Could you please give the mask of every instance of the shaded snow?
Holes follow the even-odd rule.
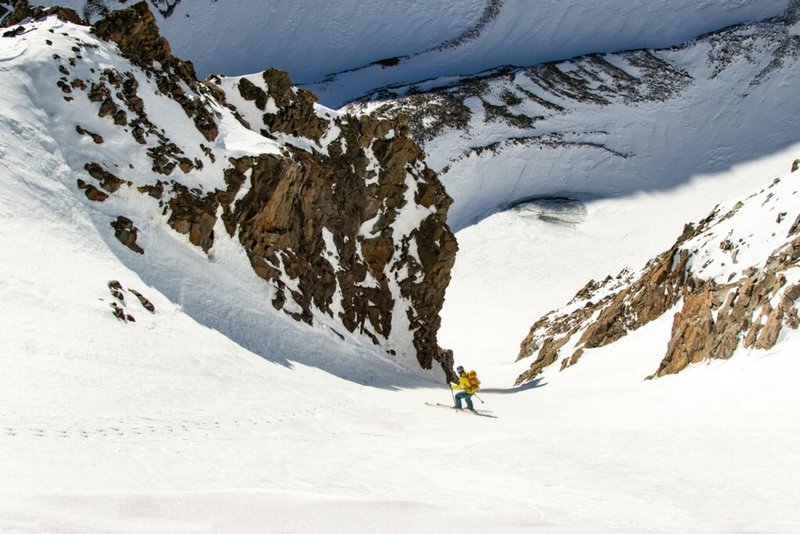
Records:
[[[431,0],[362,2],[357,0],[284,2],[265,2],[258,0],[238,0],[234,9],[214,0],[183,0],[167,20],[157,14],[163,34],[169,39],[176,55],[192,61],[202,77],[209,74],[244,75],[274,67],[288,71],[296,83],[308,84],[328,107],[336,107],[371,90],[393,84],[419,82],[433,77],[470,74],[502,65],[531,65],[585,54],[670,46],[730,25],[780,15],[786,10],[790,0],[762,0],[756,3],[742,0],[674,0],[668,3],[619,0],[603,0],[580,4],[570,0]],[[85,0],[38,0],[32,3],[44,5],[62,4],[82,11]],[[398,56],[401,60],[396,66],[366,65]],[[342,73],[325,81],[327,75]]]

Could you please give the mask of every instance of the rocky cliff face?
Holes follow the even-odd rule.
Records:
[[[315,112],[315,96],[308,91],[294,88],[285,73],[269,69],[258,77],[217,81],[250,128],[286,143],[288,156],[240,157],[229,177],[230,183],[241,183],[249,173],[250,188],[237,205],[225,207],[226,228],[232,235],[237,232],[256,272],[279,287],[272,304],[303,321],[311,321],[314,308],[340,318],[346,330],[362,332],[376,342],[410,330],[420,363],[427,368],[433,359],[449,362],[450,357],[436,346],[440,309],[457,248],[455,240],[445,223],[450,200],[433,172],[424,165],[424,153],[410,137],[404,119],[385,120]],[[305,145],[314,147],[309,151],[298,147]]]
[[[52,53],[53,81],[67,117],[82,117],[59,134],[84,138],[71,164],[80,174],[75,189],[101,210],[117,209],[107,229],[134,254],[148,256],[140,238],[147,223],[124,211],[125,199],[137,194],[144,202],[156,203],[164,222],[213,259],[215,244],[223,232],[240,243],[256,274],[272,287],[269,305],[311,325],[321,320],[342,338],[353,336],[368,339],[398,359],[413,354],[424,369],[437,362],[448,372],[453,358],[437,344],[439,314],[458,245],[445,220],[451,201],[434,172],[428,168],[403,119],[384,120],[340,114],[318,106],[312,93],[294,87],[286,74],[273,69],[249,78],[197,80],[191,64],[174,57],[145,2],[108,14],[89,29],[75,12],[55,8],[46,10],[18,2],[6,21],[6,37],[45,41],[49,47],[70,50],[70,57]],[[52,17],[60,18],[57,32]]]
[[[680,372],[689,364],[711,359],[729,359],[738,349],[769,349],[779,341],[785,329],[797,330],[800,293],[800,211],[797,200],[800,182],[795,169],[792,174],[776,179],[761,191],[741,200],[719,206],[707,217],[694,225],[688,225],[673,247],[653,260],[638,274],[627,271],[599,283],[592,281],[578,293],[565,309],[552,312],[537,321],[521,344],[519,359],[535,357],[530,369],[517,378],[519,384],[530,380],[558,361],[562,370],[577,363],[587,350],[610,344],[668,312],[674,312],[671,338],[666,342],[663,361],[649,378]]]

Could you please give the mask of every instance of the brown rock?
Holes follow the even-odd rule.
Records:
[[[136,242],[138,235],[138,230],[130,219],[119,215],[116,220],[110,223],[115,231],[115,236],[120,242],[131,250],[139,254],[144,254],[144,251]]]
[[[101,104],[98,113],[98,117],[106,117],[112,115],[116,113],[118,109],[115,103],[110,97],[106,97]]]
[[[105,193],[96,188],[95,186],[90,184],[86,186],[85,190],[85,194],[88,199],[93,201],[102,202],[108,198],[108,194]]]
[[[250,172],[248,193],[225,216],[226,228],[231,235],[238,234],[256,273],[266,279],[277,281],[281,271],[296,281],[299,292],[279,293],[272,303],[282,310],[290,297],[304,311],[293,315],[300,320],[312,321],[314,308],[331,315],[334,295],[340,294],[341,321],[349,331],[362,333],[377,343],[390,336],[395,305],[386,273],[404,269],[412,275],[399,282],[402,295],[414,304],[409,319],[419,363],[429,368],[434,360],[444,365],[448,354],[439,348],[435,338],[441,321],[438,317],[457,247],[453,236],[444,222],[451,201],[432,172],[425,172],[417,179],[433,212],[410,237],[415,240],[421,264],[409,255],[409,243],[399,241],[391,224],[403,203],[409,166],[423,158],[421,150],[409,139],[376,140],[370,145],[382,168],[376,187],[368,189],[365,182],[368,158],[358,140],[370,135],[377,122],[345,118],[339,126],[348,152],[333,151],[327,159],[295,149],[291,158],[269,155],[232,162],[233,167],[226,173],[227,193],[221,196],[224,211],[234,191],[244,182],[244,172]],[[271,96],[278,102],[296,104],[292,97],[285,94],[291,86],[285,74],[275,71],[265,73]],[[335,250],[330,250],[323,237],[323,230],[332,237]],[[305,115],[299,114],[292,119],[307,124]],[[286,123],[291,130],[302,130],[304,126]],[[362,227],[372,234],[362,236]]]
[[[419,364],[428,369],[436,361],[451,373],[452,353],[438,347],[439,314],[457,249],[456,241],[445,220],[451,201],[435,173],[424,166],[424,152],[408,137],[404,121],[340,116],[335,118],[339,137],[327,146],[327,154],[288,147],[280,153],[230,159],[221,190],[190,189],[176,181],[138,187],[139,191],[158,199],[170,226],[208,253],[215,243],[214,229],[219,216],[230,236],[236,236],[246,252],[255,273],[275,287],[272,305],[298,320],[311,322],[323,314],[341,322],[342,329],[361,334],[393,354],[397,323],[410,331]],[[217,136],[216,121],[206,99],[225,97],[218,85],[196,82],[191,65],[172,57],[144,3],[109,14],[93,28],[98,37],[115,41],[126,56],[145,69],[161,93],[177,101],[209,142]],[[178,166],[184,174],[202,166],[202,161],[191,159],[148,120],[132,74],[106,69],[98,81],[88,82],[87,98],[98,105],[100,114],[126,125],[153,161],[153,172],[169,176]],[[293,87],[286,73],[272,70],[263,73],[264,84],[241,81],[237,90],[263,112],[269,99],[278,107],[276,113],[264,113],[264,130],[318,140],[329,131],[329,120],[317,115],[313,93]],[[118,240],[133,250],[144,253],[135,243],[138,231],[131,220],[121,217],[112,223]],[[125,183],[97,163],[88,163],[85,170],[109,193]],[[414,210],[409,202],[424,206],[413,230],[394,227],[403,210]],[[102,192],[83,181],[87,195]],[[205,155],[213,161],[214,153],[201,143]],[[154,69],[156,60],[164,68]]]
[[[141,186],[137,188],[140,192],[145,193],[152,197],[156,199],[160,199],[164,192],[164,185],[162,181],[158,181],[153,185],[147,185]]]
[[[91,176],[100,182],[103,189],[111,193],[115,192],[126,182],[111,173],[105,170],[97,163],[87,163],[84,167]]]
[[[119,304],[115,303],[111,303],[110,306],[112,309],[112,314],[116,317],[126,323],[127,318],[125,313],[123,309]]]
[[[267,96],[266,92],[245,78],[239,80],[238,88],[242,98],[248,101],[253,101],[259,110],[265,110],[267,101]]]
[[[124,301],[124,297],[123,288],[119,281],[115,280],[110,280],[107,285],[112,295],[120,301]]]
[[[194,169],[194,165],[190,159],[183,157],[178,160],[178,166],[185,175],[190,172]]]
[[[145,67],[151,65],[154,60],[163,64],[172,58],[170,46],[166,39],[160,36],[156,21],[149,9],[146,2],[140,2],[128,8],[112,11],[95,24],[92,29],[93,33],[103,39],[115,42],[123,54],[139,66]]]
[[[169,202],[169,207],[172,213],[167,223],[179,233],[188,234],[190,242],[208,252],[214,244],[214,233],[213,229],[216,222],[216,211],[218,203],[215,195],[211,194],[203,196],[179,184],[173,184],[173,191],[175,195]]]
[[[799,233],[800,231],[800,215],[799,213],[797,217],[791,226],[788,232],[787,237],[791,237]]]
[[[156,312],[155,311],[155,306],[146,298],[139,292],[133,289],[128,290],[135,295],[141,304],[144,308],[152,313]]]
[[[723,214],[715,212],[695,226],[688,225],[672,249],[650,262],[639,279],[623,283],[615,292],[610,289],[615,280],[608,278],[600,284],[593,281],[578,293],[571,303],[587,301],[583,307],[562,315],[551,313],[537,321],[521,345],[519,358],[532,356],[538,349],[538,355],[528,371],[520,375],[516,383],[527,382],[560,358],[559,351],[566,342],[583,331],[572,358],[562,360],[563,368],[576,363],[585,349],[606,345],[664,314],[682,300],[682,308],[674,317],[671,335],[664,358],[656,371],[650,378],[679,372],[690,364],[709,359],[729,358],[740,345],[764,349],[774,346],[784,325],[795,329],[798,325],[796,300],[800,295],[800,288],[796,286],[786,287],[786,278],[781,271],[795,267],[800,256],[800,237],[786,244],[767,258],[765,270],[750,268],[738,279],[723,285],[689,275],[690,252],[680,248],[681,244],[705,231],[713,221],[730,217],[742,206],[740,202],[730,212]],[[597,301],[590,300],[601,288],[609,295]],[[771,303],[780,295],[780,305],[773,309]],[[729,242],[724,248],[735,249],[735,245]]]
[[[311,92],[305,89],[295,89],[291,82],[287,73],[274,69],[269,69],[262,74],[263,78],[267,86],[267,94],[272,97],[278,107],[278,113],[264,113],[262,120],[270,131],[280,132],[299,137],[303,137],[319,141],[328,127],[328,121],[319,117],[313,107],[317,100],[316,96]],[[256,106],[260,102],[256,99]]]
[[[34,20],[39,20],[54,15],[63,21],[81,25],[88,25],[73,9],[58,7],[54,7],[46,8],[38,6],[31,6],[27,0],[15,0],[13,10],[2,22],[2,27],[7,27],[18,24],[24,20],[30,18]]]
[[[84,129],[80,126],[76,124],[76,130],[78,134],[82,135],[86,135],[90,136],[95,144],[102,144],[104,141],[103,137],[98,134],[88,131]]]
[[[177,59],[172,55],[170,46],[166,39],[160,36],[157,23],[146,2],[142,1],[127,8],[110,12],[93,26],[93,31],[98,37],[116,43],[123,54],[135,64],[154,74],[160,91],[168,95],[183,108],[188,117],[192,118],[196,127],[209,142],[217,138],[218,132],[214,114],[203,99],[191,97],[185,94],[180,82],[184,83],[198,94],[211,91],[206,86],[198,83],[192,63]],[[131,81],[127,89],[121,79],[115,81],[120,83],[129,96],[131,110],[143,110],[143,102],[134,96],[136,88]],[[123,116],[119,114],[114,117],[118,124],[122,124]],[[154,61],[162,67],[157,71],[153,69]]]

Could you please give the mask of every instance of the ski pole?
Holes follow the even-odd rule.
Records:
[[[474,393],[473,396],[475,396],[482,404],[486,404],[485,403],[477,394],[478,393]]]

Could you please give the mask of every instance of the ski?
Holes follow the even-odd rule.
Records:
[[[456,411],[468,413],[475,415],[487,417],[497,418],[497,416],[493,415],[493,411],[489,410],[479,409],[468,410],[470,409],[465,408],[461,410],[456,410],[455,406],[447,404],[441,403],[434,403],[426,402],[425,404],[429,406],[439,407],[443,408],[447,408]]]
[[[473,409],[475,410],[464,409],[462,410],[455,410],[457,411],[471,414],[476,416],[494,418],[499,418],[495,415],[491,411],[487,410]]]

